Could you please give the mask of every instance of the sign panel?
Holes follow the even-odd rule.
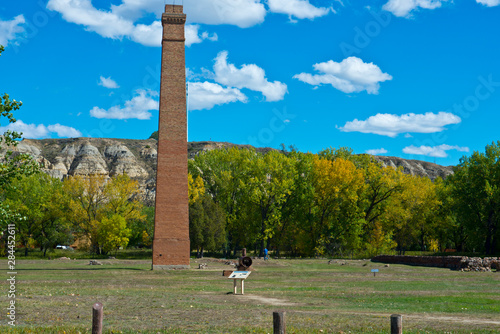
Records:
[[[249,276],[251,272],[249,271],[235,271],[227,278],[234,279],[245,279]]]
[[[375,273],[379,272],[379,269],[371,269],[371,272]]]

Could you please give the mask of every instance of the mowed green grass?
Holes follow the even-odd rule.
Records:
[[[212,259],[192,260],[192,270],[170,271],[150,271],[151,261],[139,260],[101,260],[103,266],[88,266],[89,260],[22,260],[17,261],[17,325],[14,329],[7,325],[7,282],[3,279],[0,286],[5,293],[0,294],[0,306],[4,310],[0,325],[0,333],[90,333],[92,305],[98,301],[104,304],[104,327],[106,333],[272,333],[272,312],[278,310],[286,310],[287,333],[390,333],[390,314],[403,314],[404,333],[500,333],[500,273],[457,272],[446,269],[393,265],[389,267],[363,260],[341,261],[329,265],[327,260],[254,260],[254,270],[245,283],[245,296],[232,295],[232,280],[222,277],[222,270],[232,268]],[[199,262],[208,263],[208,269],[197,270]],[[2,261],[0,270],[6,274],[6,261]],[[375,268],[381,270],[375,278],[370,271]]]

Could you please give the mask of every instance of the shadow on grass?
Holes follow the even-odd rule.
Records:
[[[130,267],[120,268],[113,267],[113,268],[108,267],[100,268],[92,268],[88,267],[90,268],[38,268],[18,269],[18,271],[73,271],[77,270],[82,271],[86,271],[90,270],[92,271],[113,270],[124,270],[143,271],[151,271],[151,269],[129,268]]]

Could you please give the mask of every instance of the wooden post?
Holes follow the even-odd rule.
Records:
[[[285,311],[275,311],[277,312],[273,312],[273,333],[276,334],[286,334],[285,315]]]
[[[103,305],[99,302],[98,302],[93,305],[93,313],[92,311],[93,316],[92,321],[92,334],[102,334],[103,311]]]
[[[244,280],[242,280],[244,279],[240,280],[241,284],[241,294],[244,295]]]
[[[402,328],[402,315],[394,314],[392,315],[391,316],[391,334],[401,334],[403,333]]]
[[[234,279],[233,282],[233,294],[236,295],[237,293],[237,279]]]

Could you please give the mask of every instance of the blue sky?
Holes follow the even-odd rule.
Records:
[[[388,0],[364,2],[337,0],[177,0],[175,4],[183,4],[188,18],[186,29],[186,62],[189,87],[189,141],[211,140],[278,148],[280,144],[293,145],[302,151],[316,152],[327,147],[351,146],[355,153],[370,153],[436,162],[443,165],[457,165],[459,158],[500,139],[498,128],[500,114],[500,0]],[[2,2],[0,6],[0,43],[7,47],[0,59],[1,71],[0,91],[24,103],[16,115],[18,122],[8,127],[5,120],[0,120],[0,132],[10,129],[22,131],[26,138],[96,137],[144,139],[157,129],[161,48],[161,25],[159,20],[165,4],[174,0],[25,0]]]

